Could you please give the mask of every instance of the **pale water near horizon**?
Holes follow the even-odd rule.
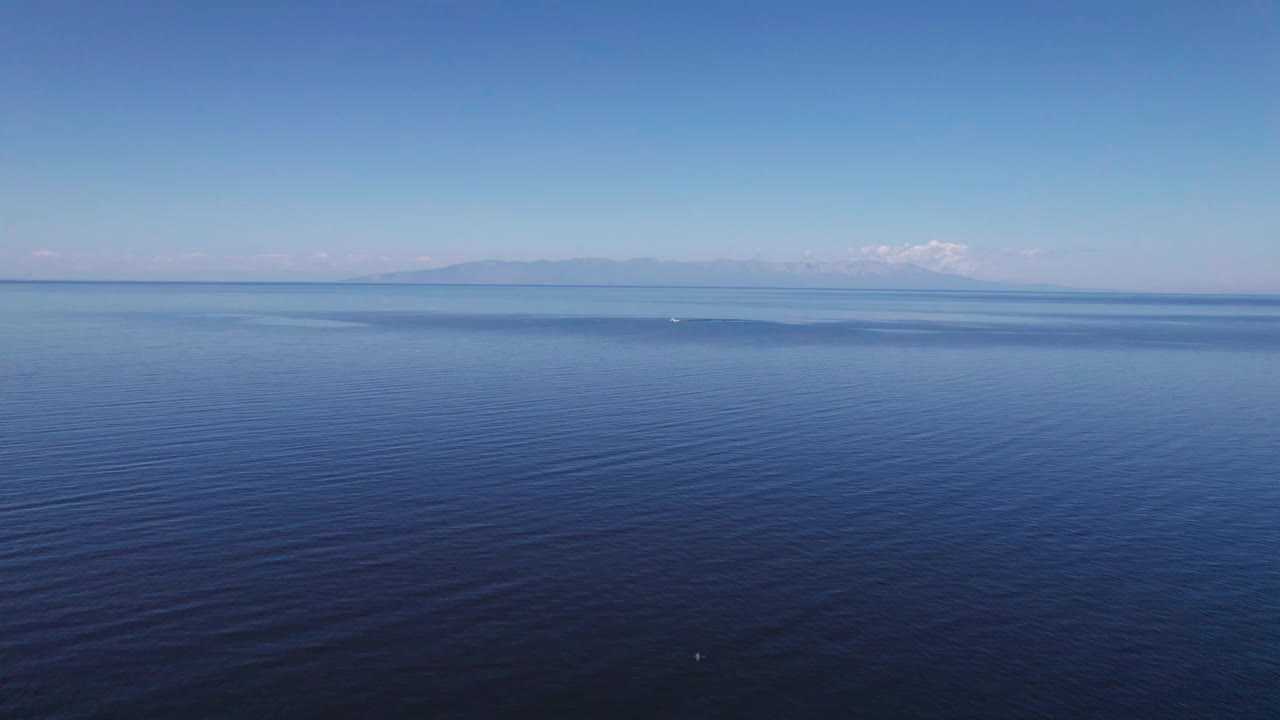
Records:
[[[0,283],[0,717],[466,717],[1277,718],[1280,703],[1280,297],[1065,293],[932,293],[731,289],[182,284]]]

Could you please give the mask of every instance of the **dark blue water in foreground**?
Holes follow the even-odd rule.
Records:
[[[1280,718],[1280,298],[733,290],[0,283],[0,717],[461,717]]]

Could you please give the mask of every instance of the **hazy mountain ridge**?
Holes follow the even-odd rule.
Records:
[[[959,275],[936,272],[913,264],[870,261],[824,261],[784,262],[757,260],[670,261],[645,258],[622,260],[581,258],[568,260],[509,261],[491,260],[468,262],[437,268],[374,274],[350,279],[346,282],[423,284],[572,285],[737,286],[824,288],[935,289],[942,290],[1014,290],[1051,289],[1046,287],[985,281]]]

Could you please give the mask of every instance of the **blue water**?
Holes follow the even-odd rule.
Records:
[[[1280,718],[1280,298],[1252,297],[659,289],[0,283],[0,717],[32,717],[471,717]]]

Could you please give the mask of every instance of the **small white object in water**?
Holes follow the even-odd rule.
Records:
[[[701,661],[699,660],[703,659],[703,655],[700,653],[695,653],[695,657],[694,655],[696,661]]]
[[[671,318],[669,322],[676,323],[680,322],[680,319],[676,318]]]

